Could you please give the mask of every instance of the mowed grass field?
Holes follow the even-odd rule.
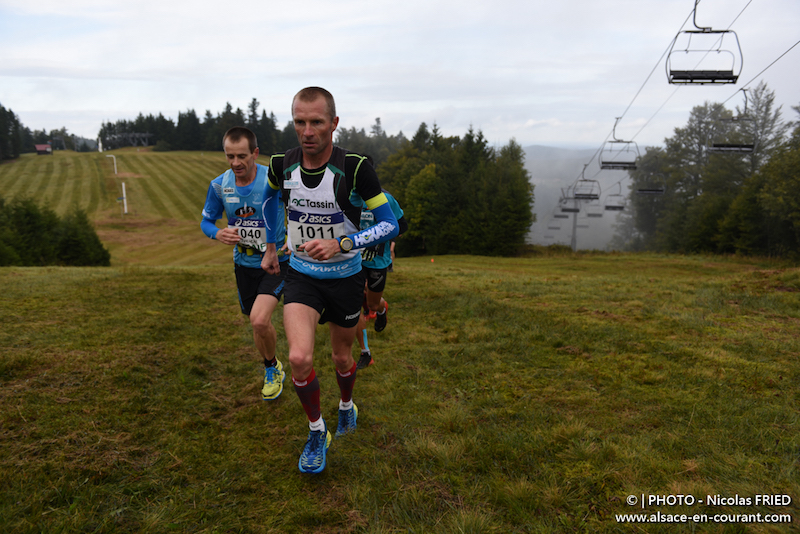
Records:
[[[128,264],[151,265],[192,265],[229,262],[232,255],[223,253],[217,243],[213,243],[200,232],[199,224],[209,182],[228,168],[223,152],[153,152],[148,148],[128,148],[104,153],[77,153],[69,151],[58,151],[51,156],[24,155],[15,162],[0,164],[0,190],[6,199],[22,196],[33,198],[62,216],[75,205],[86,211],[94,222],[98,234],[111,252],[114,265]],[[123,181],[128,201],[128,215],[123,215],[121,201]],[[260,164],[268,164],[268,158],[261,158]],[[114,170],[113,155],[116,160],[117,175]]]
[[[360,408],[357,433],[332,442],[326,471],[313,477],[299,473],[296,461],[307,436],[306,418],[288,380],[280,400],[264,404],[258,395],[263,369],[257,360],[247,320],[239,314],[229,249],[202,236],[198,221],[209,180],[226,168],[222,154],[115,152],[133,213],[122,218],[117,200],[121,180],[104,154],[59,154],[0,165],[1,190],[47,197],[59,212],[74,202],[88,210],[113,257],[110,268],[0,268],[0,528],[4,532],[375,532],[481,533],[486,532],[797,532],[800,492],[800,268],[776,260],[642,254],[541,253],[524,258],[442,257],[400,258],[387,288],[391,319],[384,333],[368,332],[376,364],[358,373],[354,399]],[[324,418],[335,426],[338,393],[324,327],[319,327],[316,355]],[[287,353],[279,307],[276,319],[280,355]],[[644,513],[636,522],[619,515]],[[758,495],[780,495],[765,503]]]

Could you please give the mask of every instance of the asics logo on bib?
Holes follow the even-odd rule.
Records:
[[[290,210],[288,216],[289,220],[300,224],[313,225],[317,224],[324,225],[338,224],[344,221],[344,215],[342,212],[330,213],[312,213]]]
[[[317,215],[305,213],[298,218],[298,222],[302,223],[313,224],[331,224],[333,221],[332,217],[328,215]]]
[[[263,221],[255,220],[251,220],[237,219],[233,221],[233,226],[250,227],[261,227],[264,225]]]
[[[331,201],[323,201],[311,200],[303,198],[292,198],[291,201],[292,205],[299,207],[313,208],[324,209],[335,209],[336,207],[335,203]]]

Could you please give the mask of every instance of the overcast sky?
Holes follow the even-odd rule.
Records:
[[[494,144],[504,145],[513,137],[521,144],[592,148],[601,146],[620,115],[616,138],[635,141],[641,146],[658,145],[678,127],[685,124],[692,106],[726,100],[729,108],[744,104],[739,89],[756,77],[753,86],[763,79],[775,93],[787,120],[798,116],[790,107],[800,104],[800,45],[793,49],[763,74],[759,73],[800,40],[800,0],[702,0],[698,7],[697,24],[737,32],[744,58],[739,85],[676,86],[667,84],[663,55],[693,9],[693,0],[405,0],[272,1],[141,0],[121,3],[102,0],[0,0],[0,104],[15,111],[24,125],[32,129],[67,128],[70,133],[95,139],[102,122],[136,118],[137,113],[160,113],[177,121],[178,112],[194,109],[201,117],[207,109],[216,115],[227,103],[245,110],[253,97],[284,126],[290,118],[290,99],[302,86],[319,85],[329,89],[336,98],[341,127],[369,128],[379,116],[387,133],[413,135],[421,122],[436,123],[445,135],[462,135],[471,125]]]

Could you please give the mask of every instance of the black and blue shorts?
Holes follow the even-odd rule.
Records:
[[[281,273],[277,275],[270,274],[260,268],[252,268],[234,264],[235,275],[236,279],[240,305],[242,313],[249,316],[257,296],[264,294],[270,295],[274,297],[279,301],[284,291],[285,283],[285,279],[288,268],[289,261],[280,262]]]

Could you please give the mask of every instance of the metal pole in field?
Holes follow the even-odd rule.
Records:
[[[577,251],[577,221],[579,209],[578,208],[578,201],[576,198],[573,205],[574,210],[573,217],[572,235],[571,240],[571,248],[573,251]]]
[[[106,157],[112,158],[114,163],[114,168],[115,176],[117,173],[117,164],[116,159],[114,155],[107,155]]]
[[[124,214],[128,214],[127,200],[126,191],[124,182],[122,182],[122,192],[123,206],[123,210]]]

